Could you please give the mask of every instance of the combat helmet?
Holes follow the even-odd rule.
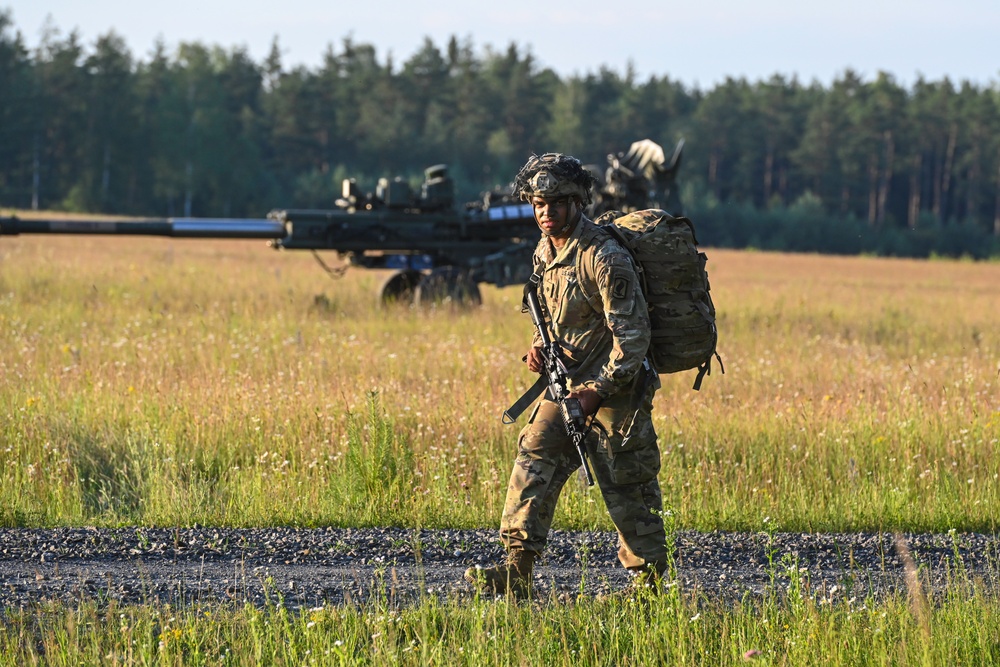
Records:
[[[553,198],[563,196],[576,196],[586,205],[591,203],[592,191],[596,181],[592,174],[574,157],[558,153],[546,153],[540,156],[532,155],[516,176],[512,186],[512,194],[527,202],[533,197]]]

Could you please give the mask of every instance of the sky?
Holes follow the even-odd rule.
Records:
[[[111,30],[122,36],[136,60],[147,60],[158,38],[172,51],[183,41],[227,48],[244,47],[255,61],[262,62],[277,37],[284,67],[318,68],[330,44],[338,52],[346,39],[375,46],[380,63],[391,57],[398,67],[419,50],[427,37],[443,50],[452,36],[470,43],[480,57],[488,48],[503,52],[512,43],[533,56],[540,68],[551,68],[562,77],[595,73],[603,66],[623,74],[631,67],[640,81],[651,76],[666,77],[706,91],[729,77],[763,81],[776,74],[808,84],[814,81],[826,86],[850,68],[869,81],[882,71],[892,74],[901,85],[910,86],[920,75],[929,80],[969,81],[982,86],[1000,83],[1000,0],[664,0],[596,1],[539,0],[533,3],[442,0],[285,0],[266,2],[258,0],[0,0],[0,10],[7,9],[29,48],[37,46],[46,23],[56,28],[63,37],[75,28],[86,46]]]

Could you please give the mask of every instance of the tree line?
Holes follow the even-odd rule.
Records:
[[[85,46],[75,31],[65,36],[49,25],[36,49],[28,50],[8,11],[0,10],[0,204],[10,207],[164,216],[261,216],[273,207],[331,207],[349,175],[371,188],[379,176],[418,177],[426,166],[446,162],[463,198],[507,183],[529,154],[557,150],[595,162],[639,139],[652,138],[669,150],[681,136],[686,140],[679,180],[689,214],[707,217],[714,243],[824,251],[822,233],[803,229],[805,218],[851,237],[967,238],[957,250],[979,256],[998,251],[1000,235],[1000,88],[965,82],[919,80],[908,89],[883,72],[868,82],[849,69],[829,86],[777,76],[759,81],[731,78],[709,90],[692,89],[664,75],[641,80],[629,69],[561,77],[514,43],[500,51],[455,38],[440,46],[429,39],[403,63],[379,55],[375,47],[347,38],[328,48],[319,67],[284,67],[277,39],[263,62],[255,62],[244,49],[184,43],[170,54],[161,42],[145,60],[135,59],[122,37],[111,31]],[[929,250],[883,250],[889,254],[928,254]],[[803,246],[789,238],[818,236]],[[873,250],[848,243],[843,250]]]

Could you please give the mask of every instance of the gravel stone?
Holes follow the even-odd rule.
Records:
[[[49,601],[73,604],[83,600],[126,603],[212,604],[221,603],[280,604],[292,608],[376,602],[393,605],[412,604],[427,596],[460,597],[474,595],[462,576],[466,567],[493,564],[504,556],[495,530],[420,530],[396,528],[230,529],[196,527],[179,529],[117,528],[0,529],[0,609],[7,613]],[[876,597],[905,589],[906,567],[915,567],[925,592],[935,593],[954,583],[976,581],[997,589],[998,536],[968,533],[894,535],[886,533],[831,534],[694,532],[683,531],[674,534],[676,582],[685,594],[734,601],[750,596],[787,595],[791,589],[831,601]],[[616,534],[609,532],[553,531],[548,548],[534,570],[539,599],[599,595],[627,585],[628,573],[618,564]]]

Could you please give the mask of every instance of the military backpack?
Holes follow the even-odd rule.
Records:
[[[707,256],[696,248],[698,244],[692,222],[684,217],[674,217],[662,210],[650,209],[625,214],[619,211],[608,211],[594,221],[619,242],[633,257],[638,271],[642,291],[648,306],[651,326],[651,340],[648,356],[656,371],[661,374],[698,369],[693,389],[699,390],[704,376],[710,374],[712,357],[716,357],[724,374],[722,361],[717,352],[718,334],[716,324],[716,311],[710,295],[710,287],[706,268]]]

